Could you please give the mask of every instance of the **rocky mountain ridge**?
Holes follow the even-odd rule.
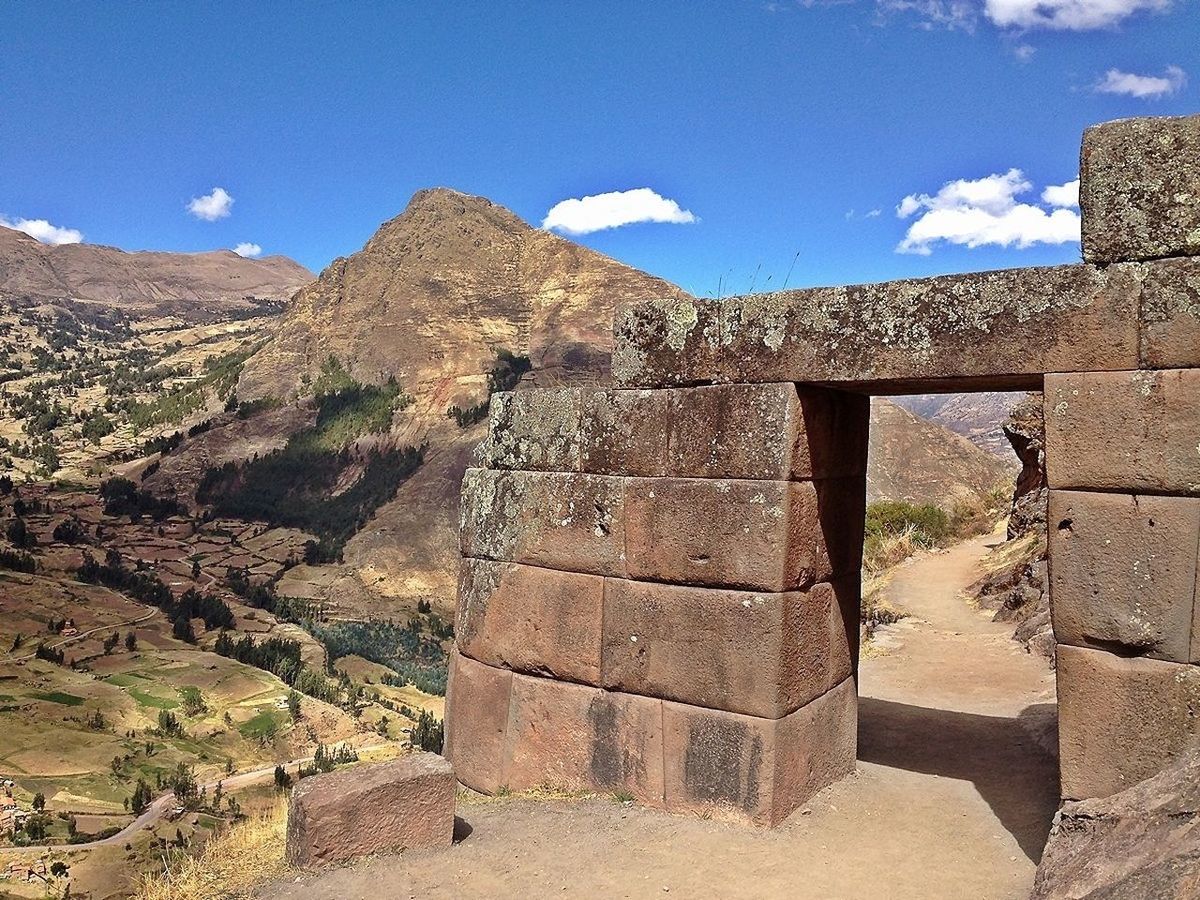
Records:
[[[238,386],[239,397],[298,397],[331,354],[361,383],[381,383],[394,375],[414,401],[398,430],[400,439],[419,444],[435,432],[450,441],[456,426],[446,420],[446,409],[486,401],[487,375],[500,348],[531,360],[534,384],[597,382],[606,380],[610,353],[612,312],[619,303],[684,294],[679,288],[551,233],[530,227],[510,211],[488,200],[444,188],[416,192],[404,212],[380,226],[361,251],[331,263],[316,280],[298,293],[268,344],[247,363]]]
[[[255,300],[281,304],[314,277],[305,267],[282,255],[246,259],[229,250],[188,253],[152,251],[127,251],[112,247],[84,243],[47,245],[15,229],[0,227],[0,295],[27,304],[42,301],[72,301],[77,304],[114,307],[134,318],[176,317],[187,322],[211,321],[238,311],[255,311]]]

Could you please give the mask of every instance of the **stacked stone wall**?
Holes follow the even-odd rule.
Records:
[[[486,792],[542,786],[614,792],[656,806],[773,824],[854,765],[859,581],[865,494],[868,394],[1027,387],[1044,391],[1049,509],[1051,610],[1058,649],[1062,790],[1070,799],[1108,795],[1156,772],[1200,730],[1200,118],[1120,120],[1087,131],[1081,157],[1084,264],[727,298],[719,302],[674,299],[638,304],[617,314],[611,391],[543,390],[496,395],[480,464],[463,481],[462,569],[447,713],[447,750],[463,783]]]
[[[447,750],[463,783],[485,792],[539,787],[610,792],[669,809],[776,824],[817,790],[852,770],[855,756],[859,568],[863,527],[868,407],[866,397],[788,384],[757,384],[640,391],[539,390],[496,395],[480,463],[464,479],[457,645],[451,666]]]

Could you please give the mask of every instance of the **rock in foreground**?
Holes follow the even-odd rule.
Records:
[[[1179,900],[1200,897],[1200,747],[1193,747],[1163,772],[1111,797],[1066,803],[1055,824],[1041,862],[1031,900]]]
[[[344,861],[367,855],[412,849],[450,846],[453,834],[456,782],[450,763],[434,753],[419,753],[383,763],[356,767],[303,779],[293,790],[289,812],[287,836],[287,860],[294,865]]]

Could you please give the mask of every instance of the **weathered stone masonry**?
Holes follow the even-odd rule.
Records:
[[[486,792],[548,786],[620,793],[652,805],[774,824],[855,765],[859,584],[870,393],[1044,387],[1050,496],[1051,604],[1057,641],[1063,796],[1106,795],[1153,773],[1200,727],[1200,635],[1196,572],[1200,550],[1200,118],[1123,120],[1091,129],[1085,134],[1081,169],[1085,264],[738,297],[718,302],[667,300],[637,305],[617,315],[612,390],[536,390],[494,397],[488,439],[463,484],[459,610],[448,700],[447,751],[463,784]]]

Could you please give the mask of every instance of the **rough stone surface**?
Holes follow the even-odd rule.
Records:
[[[870,401],[864,396],[790,384],[720,385],[673,390],[668,474],[684,477],[764,479],[782,480],[862,474],[865,470]]]
[[[1038,869],[1031,900],[1077,900],[1083,898],[1118,900],[1186,900],[1200,896],[1200,760],[1200,750],[1193,746],[1162,772],[1111,797],[1067,803],[1057,815]]]
[[[629,576],[635,579],[774,592],[799,589],[830,577],[831,571],[818,511],[817,493],[812,483],[715,479],[634,479],[627,480],[625,553]]]
[[[1083,222],[1083,252],[1087,262],[1099,263],[1173,256],[1200,255],[1200,116],[1133,118],[1104,123],[1085,130],[1080,165],[1080,200]]]
[[[468,787],[484,793],[493,794],[504,786],[504,764],[513,675],[509,670],[493,667],[467,658],[455,649],[450,656],[445,719],[445,756],[453,763],[458,780]]]
[[[526,563],[560,570],[619,576],[625,575],[623,552],[623,484],[620,478],[574,473],[502,471],[470,468],[464,478],[461,511],[460,545],[463,556]]]
[[[808,592],[756,593],[608,579],[605,586],[603,686],[623,692],[658,697],[692,705],[768,718],[781,718],[851,676],[852,654],[838,599],[831,584],[816,584]]]
[[[605,581],[600,576],[565,572],[517,564],[464,558],[461,565],[455,630],[458,649],[467,656],[490,665],[591,684],[599,684],[601,667],[601,625]]]
[[[1043,399],[1041,393],[1031,393],[1012,410],[1003,428],[1004,434],[1022,465],[1016,480],[1010,512],[1007,535],[1010,541],[1032,531],[1045,532],[1048,494],[1045,467],[1045,431]]]
[[[496,469],[516,469],[538,471],[575,471],[579,469],[579,426],[582,402],[580,388],[546,388],[546,389],[493,393],[490,403],[488,436],[484,445],[488,467]]]
[[[1200,543],[1200,499],[1066,491],[1052,491],[1050,501],[1051,609],[1056,639],[1062,643],[1180,662],[1190,662],[1198,547]]]
[[[614,344],[611,366],[613,382],[616,387],[668,387],[724,380],[718,376],[724,363],[720,339],[719,303],[682,297],[668,299],[657,299],[620,307],[615,311],[613,324]]]
[[[1138,367],[1138,308],[1141,286],[1137,267],[1117,266],[1104,269],[1082,265],[1019,269],[735,297],[720,302],[688,301],[643,304],[625,311],[615,331],[614,380],[622,387],[651,387],[720,382],[851,382],[859,391],[881,385],[893,392],[919,392],[920,386],[936,382],[978,389],[1035,388],[1041,373],[1056,371],[1108,371]],[[660,346],[666,332],[674,333],[669,354]]]
[[[520,790],[543,786],[555,789],[597,791],[627,794],[647,805],[661,805],[663,796],[662,701],[546,679],[517,675],[514,677],[503,782],[512,790]]]
[[[856,741],[856,698],[853,680],[848,680],[783,719],[772,720],[663,702],[665,803],[668,810],[775,826],[822,788],[854,770]]]
[[[1193,257],[1160,260],[1142,265],[1140,368],[1177,368],[1200,367],[1200,258]]]
[[[1163,769],[1200,731],[1200,667],[1143,658],[1124,658],[1103,651],[1060,645],[1057,651],[1057,672],[1062,796],[1069,799],[1104,797],[1123,790]]]
[[[661,476],[666,475],[671,391],[614,390],[610,391],[590,391],[584,394],[581,422],[581,470],[592,473],[620,475]]]
[[[286,851],[288,862],[298,866],[345,861],[376,853],[394,853],[410,849],[448,847],[452,843],[456,790],[455,775],[448,761],[434,753],[419,753],[386,762],[359,766],[304,778],[293,788],[288,816]]]
[[[1047,473],[1050,488],[1091,489],[1200,495],[1200,369],[1046,375],[1045,383],[1045,408]]]

